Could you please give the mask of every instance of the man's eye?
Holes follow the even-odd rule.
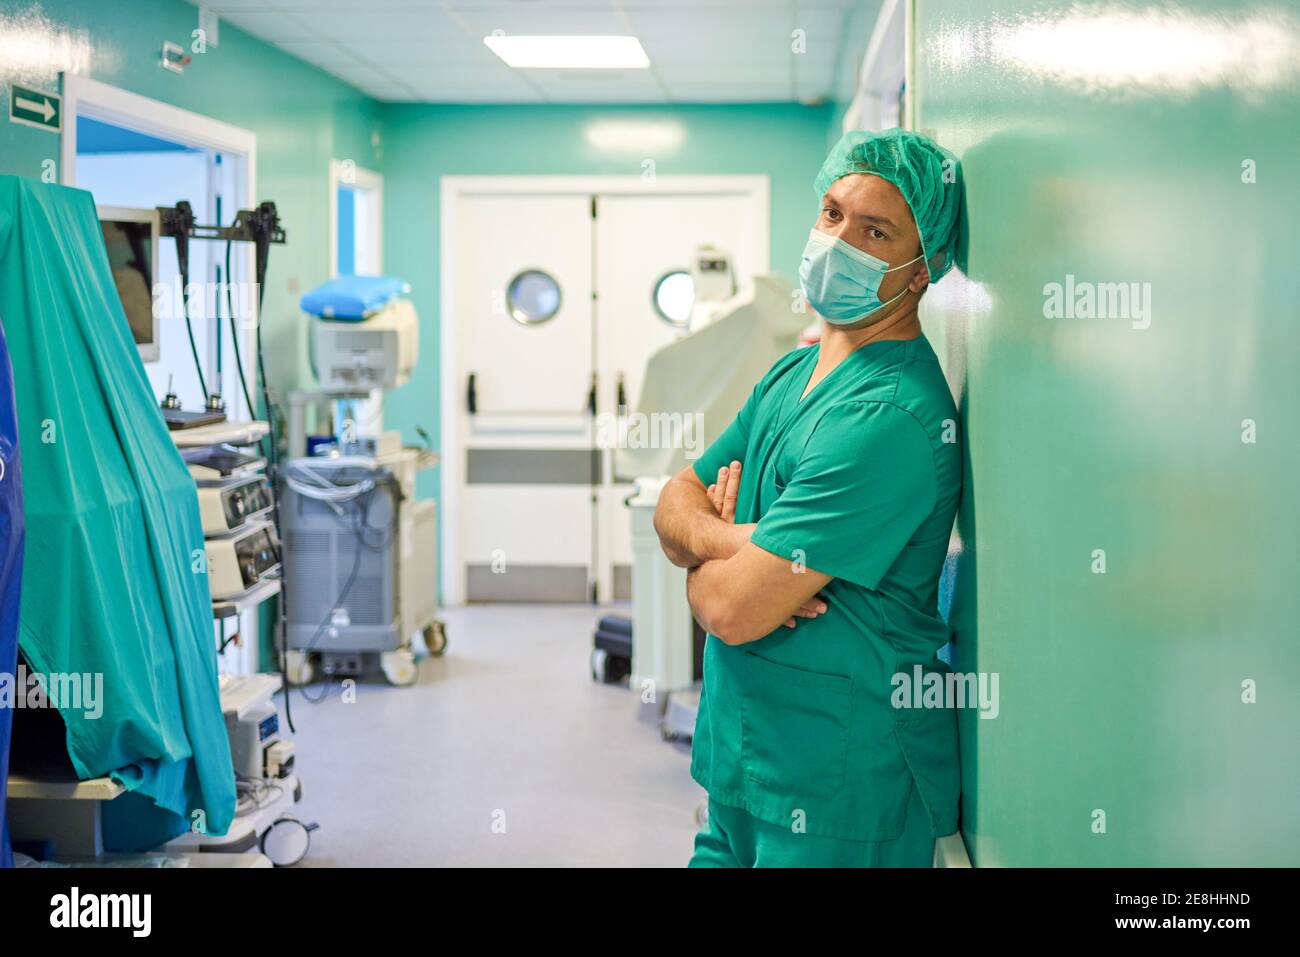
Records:
[[[839,213],[836,209],[829,208],[824,208],[823,213],[828,219],[833,220],[838,219]]]
[[[871,227],[868,232],[872,239],[883,240],[889,238],[877,228]]]

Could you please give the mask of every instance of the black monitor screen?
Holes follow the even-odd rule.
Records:
[[[136,344],[152,344],[154,335],[152,287],[153,264],[151,260],[152,240],[150,223],[113,220],[102,220],[101,224],[110,265],[121,302]]]

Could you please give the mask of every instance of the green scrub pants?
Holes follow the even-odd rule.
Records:
[[[690,867],[803,867],[826,868],[889,867],[929,868],[933,866],[935,839],[917,787],[912,785],[903,834],[895,840],[876,842],[853,841],[795,832],[791,829],[760,820],[744,810],[720,804],[710,798],[708,805],[708,823],[696,836]]]

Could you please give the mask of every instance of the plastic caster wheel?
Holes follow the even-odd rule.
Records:
[[[414,654],[408,649],[400,649],[381,653],[380,660],[381,667],[389,683],[396,686],[409,686],[414,684],[418,675],[418,670]]]
[[[662,739],[666,742],[674,742],[678,740],[679,736],[675,733],[671,731],[664,725],[660,730]]]
[[[269,858],[275,867],[290,867],[300,862],[306,855],[310,847],[312,831],[319,829],[317,823],[306,824],[291,816],[283,816],[272,823],[260,840],[260,851]]]
[[[590,660],[592,677],[594,681],[604,683],[606,678],[608,653],[603,649],[593,649]]]
[[[310,684],[314,681],[316,674],[315,664],[309,654],[302,651],[290,650],[286,652],[285,665],[286,674],[289,684],[293,687],[302,687]]]
[[[448,641],[445,624],[440,620],[424,628],[423,633],[426,646],[431,656],[438,657],[444,654],[448,645]]]

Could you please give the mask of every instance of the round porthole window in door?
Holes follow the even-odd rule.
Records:
[[[517,273],[507,287],[507,304],[511,318],[523,325],[535,325],[543,323],[554,317],[560,309],[561,293],[559,285],[549,273],[534,268]]]
[[[679,269],[667,272],[658,279],[653,290],[653,302],[656,313],[667,323],[678,328],[684,328],[688,325],[695,298],[694,281],[688,272]]]

